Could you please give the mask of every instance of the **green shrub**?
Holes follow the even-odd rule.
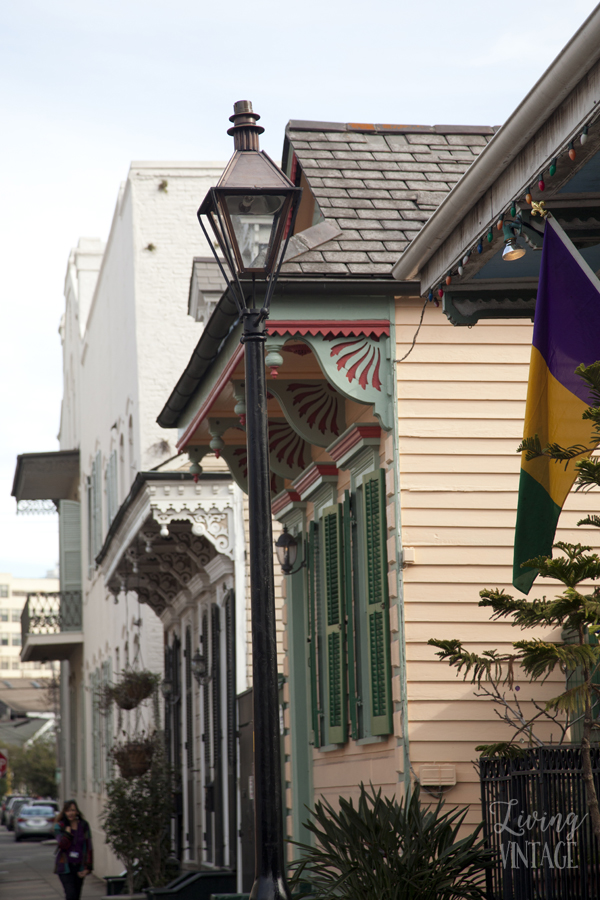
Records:
[[[445,810],[441,799],[435,806],[421,806],[419,785],[417,784],[408,803],[385,797],[371,786],[369,791],[361,783],[358,804],[340,797],[337,811],[326,801],[317,802],[306,827],[314,837],[315,847],[296,843],[303,856],[293,864],[292,886],[296,889],[309,886],[303,895],[325,900],[445,900],[484,900],[483,872],[491,863],[491,856],[479,838],[481,825],[472,833],[460,839],[458,833],[467,812],[456,808]]]
[[[156,735],[151,767],[145,774],[135,777],[113,779],[107,786],[107,801],[103,816],[102,826],[106,835],[106,841],[127,870],[128,888],[130,893],[148,886],[160,887],[172,879],[170,858],[171,852],[170,827],[173,808],[172,789],[172,773],[167,765],[160,736]]]

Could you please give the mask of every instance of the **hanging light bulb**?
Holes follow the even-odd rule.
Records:
[[[450,285],[451,283],[451,273],[449,272],[446,277],[445,281],[446,285]]]
[[[510,208],[510,216],[514,218],[514,217],[516,214],[516,207],[515,203],[513,203]]]
[[[538,188],[542,193],[545,189],[545,184],[544,180],[543,173],[539,176],[538,184]]]
[[[558,159],[554,158],[549,168],[549,173],[550,177],[552,177],[556,174],[557,166],[557,160]]]
[[[459,276],[462,276],[464,272],[464,268],[462,264],[459,264],[457,271]]]
[[[433,301],[434,297],[433,292],[434,291],[430,290],[427,298],[429,302]]]
[[[482,239],[480,239],[477,245],[477,251],[480,255],[482,253],[483,249],[483,244]]]
[[[503,261],[513,261],[522,257],[526,254],[526,250],[518,246],[516,239],[513,237],[506,242],[502,255]]]
[[[576,152],[573,145],[573,142],[571,141],[568,146],[568,155],[571,161],[574,161],[576,157]]]
[[[437,291],[438,296],[441,300],[443,297],[444,291],[442,285],[440,284]]]
[[[501,217],[497,222],[496,226],[498,231],[502,230],[503,225],[503,221]]]
[[[531,188],[529,187],[525,196],[525,199],[526,203],[530,204],[531,206],[532,200]]]
[[[580,142],[583,146],[585,144],[588,138],[588,127],[586,124],[583,129],[580,138]]]
[[[466,266],[469,260],[471,254],[471,250],[468,250],[462,260],[463,266]]]
[[[525,255],[526,251],[524,248],[518,246],[515,233],[515,229],[520,232],[520,225],[516,225],[512,224],[505,224],[503,229],[505,244],[502,255],[503,261],[513,261],[518,259]]]
[[[488,243],[491,243],[493,240],[493,232],[491,227],[486,235]]]

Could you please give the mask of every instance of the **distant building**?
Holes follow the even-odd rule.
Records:
[[[17,578],[8,573],[0,573],[0,683],[4,678],[15,679],[24,678],[37,679],[50,677],[54,668],[58,668],[58,664],[50,660],[46,661],[39,660],[27,662],[21,661],[22,627],[21,618],[28,594],[56,594],[59,590],[58,573],[55,577],[37,578]]]

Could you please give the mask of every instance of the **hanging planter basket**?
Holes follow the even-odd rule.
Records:
[[[110,688],[110,693],[115,703],[123,710],[130,710],[135,708],[142,702],[151,696],[160,681],[160,676],[147,670],[137,671],[130,670],[124,672],[119,683]]]
[[[150,768],[154,751],[154,740],[151,738],[138,738],[126,742],[113,748],[112,755],[119,768],[122,778],[128,778],[138,777],[145,774]]]

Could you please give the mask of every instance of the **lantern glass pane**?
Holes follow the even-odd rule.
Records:
[[[235,194],[224,198],[235,235],[244,270],[263,269],[268,264],[271,248],[276,235],[282,212],[286,207],[286,195],[253,195]]]

